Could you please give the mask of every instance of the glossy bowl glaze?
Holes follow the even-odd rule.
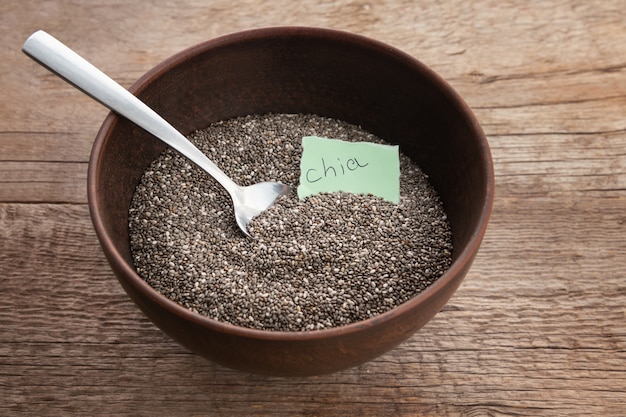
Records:
[[[112,113],[105,120],[95,140],[88,170],[89,206],[95,230],[112,269],[125,291],[153,323],[182,346],[219,364],[253,373],[287,376],[301,376],[328,373],[355,366],[375,358],[403,342],[430,320],[447,302],[468,272],[485,232],[493,203],[494,177],[491,156],[484,133],[467,105],[445,81],[418,60],[388,45],[347,32],[301,27],[278,27],[240,32],[214,39],[190,48],[157,65],[131,87],[133,92],[185,134],[204,128],[212,122],[250,114],[283,113],[310,113],[351,122],[397,145],[426,172],[442,200],[450,222],[453,236],[453,263],[447,272],[426,290],[398,307],[368,320],[337,328],[303,332],[277,332],[248,329],[216,321],[191,311],[173,302],[149,286],[137,273],[133,265],[129,243],[128,210],[134,190],[147,166],[164,150],[165,145],[130,122]]]

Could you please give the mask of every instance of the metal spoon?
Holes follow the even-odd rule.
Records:
[[[125,117],[152,134],[188,158],[218,181],[230,195],[233,202],[235,218],[240,229],[248,236],[247,225],[250,220],[270,207],[279,196],[290,193],[291,187],[277,182],[263,182],[249,186],[240,186],[233,181],[185,137],[154,111],[131,93],[59,41],[47,33],[40,30],[31,35],[25,42],[22,48],[24,53],[68,82],[115,112]]]

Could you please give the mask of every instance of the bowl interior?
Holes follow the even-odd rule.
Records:
[[[416,60],[383,44],[339,32],[311,32],[305,29],[294,28],[290,30],[267,31],[260,37],[250,33],[236,34],[196,46],[159,65],[136,83],[131,90],[185,134],[205,127],[212,122],[250,114],[281,113],[312,113],[342,120],[359,125],[389,142],[396,144],[426,172],[443,201],[453,232],[454,260],[465,250],[485,214],[485,206],[491,192],[489,184],[489,151],[481,130],[462,101],[441,78]],[[166,146],[124,118],[111,117],[103,125],[94,150],[94,209],[100,217],[112,243],[125,261],[132,265],[128,236],[127,215],[134,189],[147,166]]]

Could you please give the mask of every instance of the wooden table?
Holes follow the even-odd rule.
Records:
[[[127,1],[3,0],[0,6],[0,286],[0,415],[150,415],[392,416],[403,415],[454,416],[624,416],[626,412],[626,4],[621,0],[449,1],[436,3],[407,0],[281,0],[270,2],[251,0]],[[92,141],[108,111],[25,57],[19,48],[29,34],[39,28],[49,31],[126,86],[166,57],[204,40],[238,30],[287,24],[329,27],[355,32],[389,43],[415,56],[446,78],[474,110],[490,141],[497,178],[496,200],[489,230],[471,272],[447,306],[417,334],[393,351],[359,367],[331,375],[298,379],[266,378],[223,368],[186,351],[159,331],[126,296],[109,269],[92,228],[86,201],[86,170]]]

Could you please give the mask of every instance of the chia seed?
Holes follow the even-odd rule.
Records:
[[[414,297],[440,277],[451,264],[451,233],[444,209],[426,175],[406,155],[400,154],[400,202],[396,205],[374,196],[343,193],[326,193],[299,200],[295,194],[281,197],[271,208],[251,221],[248,227],[251,237],[245,237],[236,225],[229,195],[206,173],[175,151],[167,148],[146,170],[134,194],[129,213],[130,240],[134,263],[139,274],[155,289],[186,308],[219,321],[250,328],[279,331],[306,331],[346,325],[381,314]],[[350,141],[386,142],[355,125],[315,115],[271,114],[261,116],[253,115],[215,123],[203,130],[194,133],[188,138],[238,184],[247,185],[262,181],[277,181],[297,187],[302,137],[314,135]]]

